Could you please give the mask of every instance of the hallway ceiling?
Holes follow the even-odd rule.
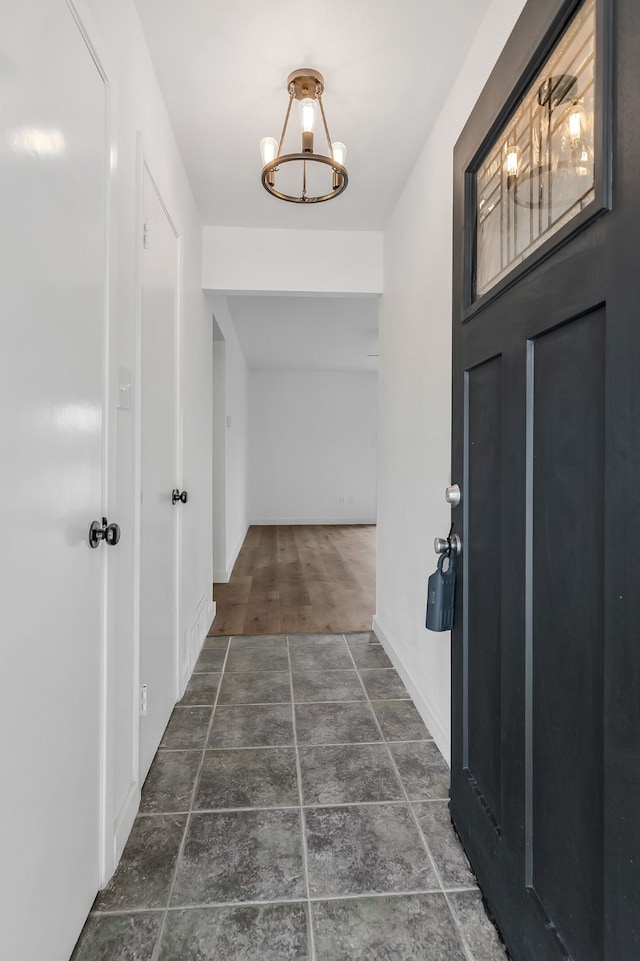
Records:
[[[316,0],[312,4],[291,0],[236,0],[231,4],[214,0],[135,0],[161,87],[204,223],[228,226],[340,229],[382,229],[420,152],[490,0]],[[313,66],[324,74],[326,86],[324,102],[332,138],[347,143],[350,181],[346,193],[335,201],[307,207],[280,202],[270,197],[261,186],[259,143],[263,136],[279,137],[288,98],[285,84],[290,71],[300,66]]]
[[[228,302],[235,328],[249,368],[259,370],[312,370],[377,371],[379,358],[367,356],[378,352],[378,297],[246,296],[228,296]]]

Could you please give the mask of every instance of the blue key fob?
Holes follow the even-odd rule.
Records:
[[[456,576],[456,568],[455,555],[445,553],[440,556],[436,570],[430,577],[428,582],[426,628],[435,632],[444,632],[453,628]],[[445,571],[445,562],[449,562]]]

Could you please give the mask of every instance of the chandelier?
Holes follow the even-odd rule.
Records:
[[[584,103],[575,93],[577,78],[569,73],[547,78],[537,90],[538,118],[531,124],[528,158],[517,143],[507,140],[504,147],[504,169],[507,179],[507,188],[518,205],[529,208],[552,207],[565,207],[570,200],[577,198],[593,186],[593,116],[585,111]]]
[[[280,140],[270,137],[263,138],[260,145],[263,164],[261,180],[266,190],[276,198],[293,203],[317,203],[335,198],[345,190],[348,182],[348,173],[345,166],[346,148],[343,143],[331,141],[322,99],[324,88],[324,78],[318,71],[308,68],[299,68],[291,73],[286,81],[289,99]],[[298,101],[298,109],[302,133],[301,152],[282,154],[283,146],[294,100]],[[327,153],[315,153],[314,148],[314,128],[319,111],[327,142]],[[289,179],[280,191],[276,186],[276,173],[288,165],[292,165],[288,172],[298,170],[297,176]]]

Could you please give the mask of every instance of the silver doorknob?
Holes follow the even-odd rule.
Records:
[[[459,485],[455,484],[446,488],[445,495],[446,502],[453,507],[457,507],[461,501],[461,491]]]
[[[434,541],[434,547],[435,553],[439,555],[448,552],[450,545],[451,547],[451,552],[457,556],[460,555],[462,548],[462,543],[460,537],[457,533],[453,533],[449,540],[444,538],[436,537]]]

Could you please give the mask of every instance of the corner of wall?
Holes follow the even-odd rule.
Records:
[[[410,672],[398,652],[398,647],[376,613],[373,618],[372,627],[373,631],[382,644],[403,681],[414,703],[430,733],[446,761],[450,766],[451,750],[451,736],[450,723],[445,721],[439,714],[435,706],[429,703],[416,685]]]

